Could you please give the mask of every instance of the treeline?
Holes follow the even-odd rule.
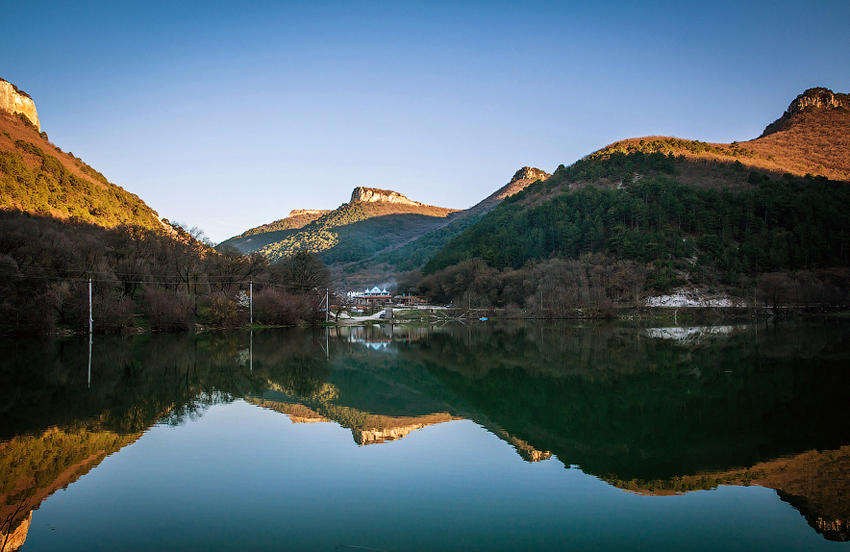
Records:
[[[308,253],[297,254],[283,262],[271,265],[261,254],[243,255],[229,247],[216,252],[199,231],[188,231],[174,224],[169,231],[132,226],[120,226],[110,229],[79,222],[69,223],[50,218],[0,210],[0,330],[7,332],[42,333],[55,331],[58,327],[85,332],[89,324],[89,279],[92,283],[92,319],[95,332],[122,332],[137,326],[157,330],[188,330],[197,323],[219,327],[235,327],[248,322],[250,316],[248,295],[253,281],[253,321],[263,324],[292,324],[317,320],[325,288],[330,286],[330,273],[319,259]]]
[[[618,306],[641,306],[647,296],[668,291],[671,287],[688,284],[687,275],[664,264],[644,263],[597,253],[584,255],[575,259],[554,258],[531,262],[518,269],[507,267],[500,270],[477,258],[466,260],[428,275],[416,275],[400,284],[399,291],[425,294],[432,302],[449,303],[462,309],[512,308],[523,309],[517,316],[531,315],[543,318],[606,318],[614,316]],[[768,272],[752,277],[742,277],[733,285],[725,286],[725,290],[738,297],[740,303],[749,307],[772,308],[787,306],[803,308],[850,305],[850,267],[834,267],[815,270]]]
[[[453,302],[457,308],[523,308],[531,310],[538,316],[564,317],[581,308],[585,316],[602,318],[614,315],[613,307],[619,303],[635,303],[642,297],[649,269],[645,264],[598,254],[583,256],[577,259],[549,259],[515,269],[510,267],[499,269],[478,258],[469,259],[424,277],[418,282],[419,291],[425,294],[433,301],[442,303]]]
[[[736,193],[686,186],[664,176],[643,178],[620,189],[587,186],[574,192],[562,193],[534,207],[523,203],[525,191],[505,200],[497,209],[452,242],[424,268],[430,274],[466,259],[479,258],[495,268],[520,268],[528,263],[553,258],[573,258],[596,253],[653,265],[655,287],[668,288],[658,270],[671,269],[685,272],[693,282],[736,284],[741,276],[752,277],[765,272],[810,270],[850,264],[850,186],[820,177],[771,179],[754,172],[749,175],[750,189]]]

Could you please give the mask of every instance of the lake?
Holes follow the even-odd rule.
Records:
[[[241,331],[187,335],[93,336],[58,340],[5,338],[0,344],[0,551],[147,550],[449,551],[458,550],[850,550],[850,320],[825,319],[703,326],[491,321],[433,327],[389,326]]]

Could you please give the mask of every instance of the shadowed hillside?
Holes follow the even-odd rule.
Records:
[[[846,267],[850,262],[850,219],[844,207],[850,203],[848,140],[850,124],[846,95],[813,88],[795,100],[784,115],[761,138],[741,143],[718,144],[664,137],[622,140],[591,154],[568,167],[561,165],[549,179],[535,183],[512,197],[448,244],[424,268],[431,275],[422,285],[438,300],[451,300],[468,294],[490,296],[484,304],[526,304],[537,296],[537,306],[554,293],[562,304],[581,307],[613,301],[621,295],[617,284],[598,267],[624,262],[637,263],[628,270],[642,281],[631,293],[633,301],[646,293],[666,292],[677,286],[714,285],[735,286],[734,292],[753,298],[757,283],[763,297],[777,287],[762,280],[767,273],[781,273],[784,300],[769,299],[774,304],[795,300],[790,290],[807,288],[806,278],[813,285],[847,289]],[[528,282],[527,273],[536,265],[576,262],[592,258],[582,275],[565,282],[552,282],[542,296],[538,285],[520,289],[512,281]],[[467,281],[490,280],[487,290],[467,288],[446,292],[442,281],[457,280],[449,271],[475,259],[477,263]],[[500,274],[480,274],[480,267],[504,272]],[[826,302],[845,301],[836,295]],[[556,273],[561,269],[551,266],[546,272]]]

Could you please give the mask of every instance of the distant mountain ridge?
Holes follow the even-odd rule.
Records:
[[[455,213],[455,209],[431,206],[411,200],[398,192],[376,188],[358,187],[353,190],[350,200],[333,211],[294,210],[288,218],[247,231],[239,236],[222,242],[218,247],[232,246],[244,253],[261,252],[273,262],[298,251],[307,250],[318,253],[330,264],[360,260],[388,247],[407,241],[443,223],[446,218]]]
[[[397,191],[368,187],[355,187],[348,202],[333,211],[293,210],[289,217],[252,229],[219,244],[218,248],[232,246],[244,253],[259,252],[276,261],[296,251],[304,249],[317,252],[325,262],[335,267],[338,279],[360,284],[360,280],[349,275],[365,268],[371,275],[375,265],[384,264],[383,275],[421,266],[452,237],[496,207],[503,199],[520,191],[532,183],[551,176],[539,169],[524,167],[515,173],[510,182],[471,208],[463,210],[436,207],[412,200]]]

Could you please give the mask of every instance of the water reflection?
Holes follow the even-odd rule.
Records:
[[[621,325],[515,324],[429,327],[381,326],[311,330],[305,329],[189,335],[152,335],[96,338],[88,371],[88,338],[56,341],[8,341],[0,346],[0,433],[2,550],[16,549],[25,537],[32,511],[48,496],[96,467],[105,457],[132,443],[155,423],[177,425],[199,417],[209,406],[240,399],[287,416],[295,423],[334,423],[350,429],[355,443],[365,446],[400,439],[417,430],[456,419],[471,419],[508,443],[528,462],[544,461],[552,457],[632,492],[659,495],[729,485],[759,485],[774,489],[827,538],[846,541],[850,516],[850,430],[846,423],[846,406],[850,393],[850,334],[846,323],[837,320],[790,325],[648,328]]]

